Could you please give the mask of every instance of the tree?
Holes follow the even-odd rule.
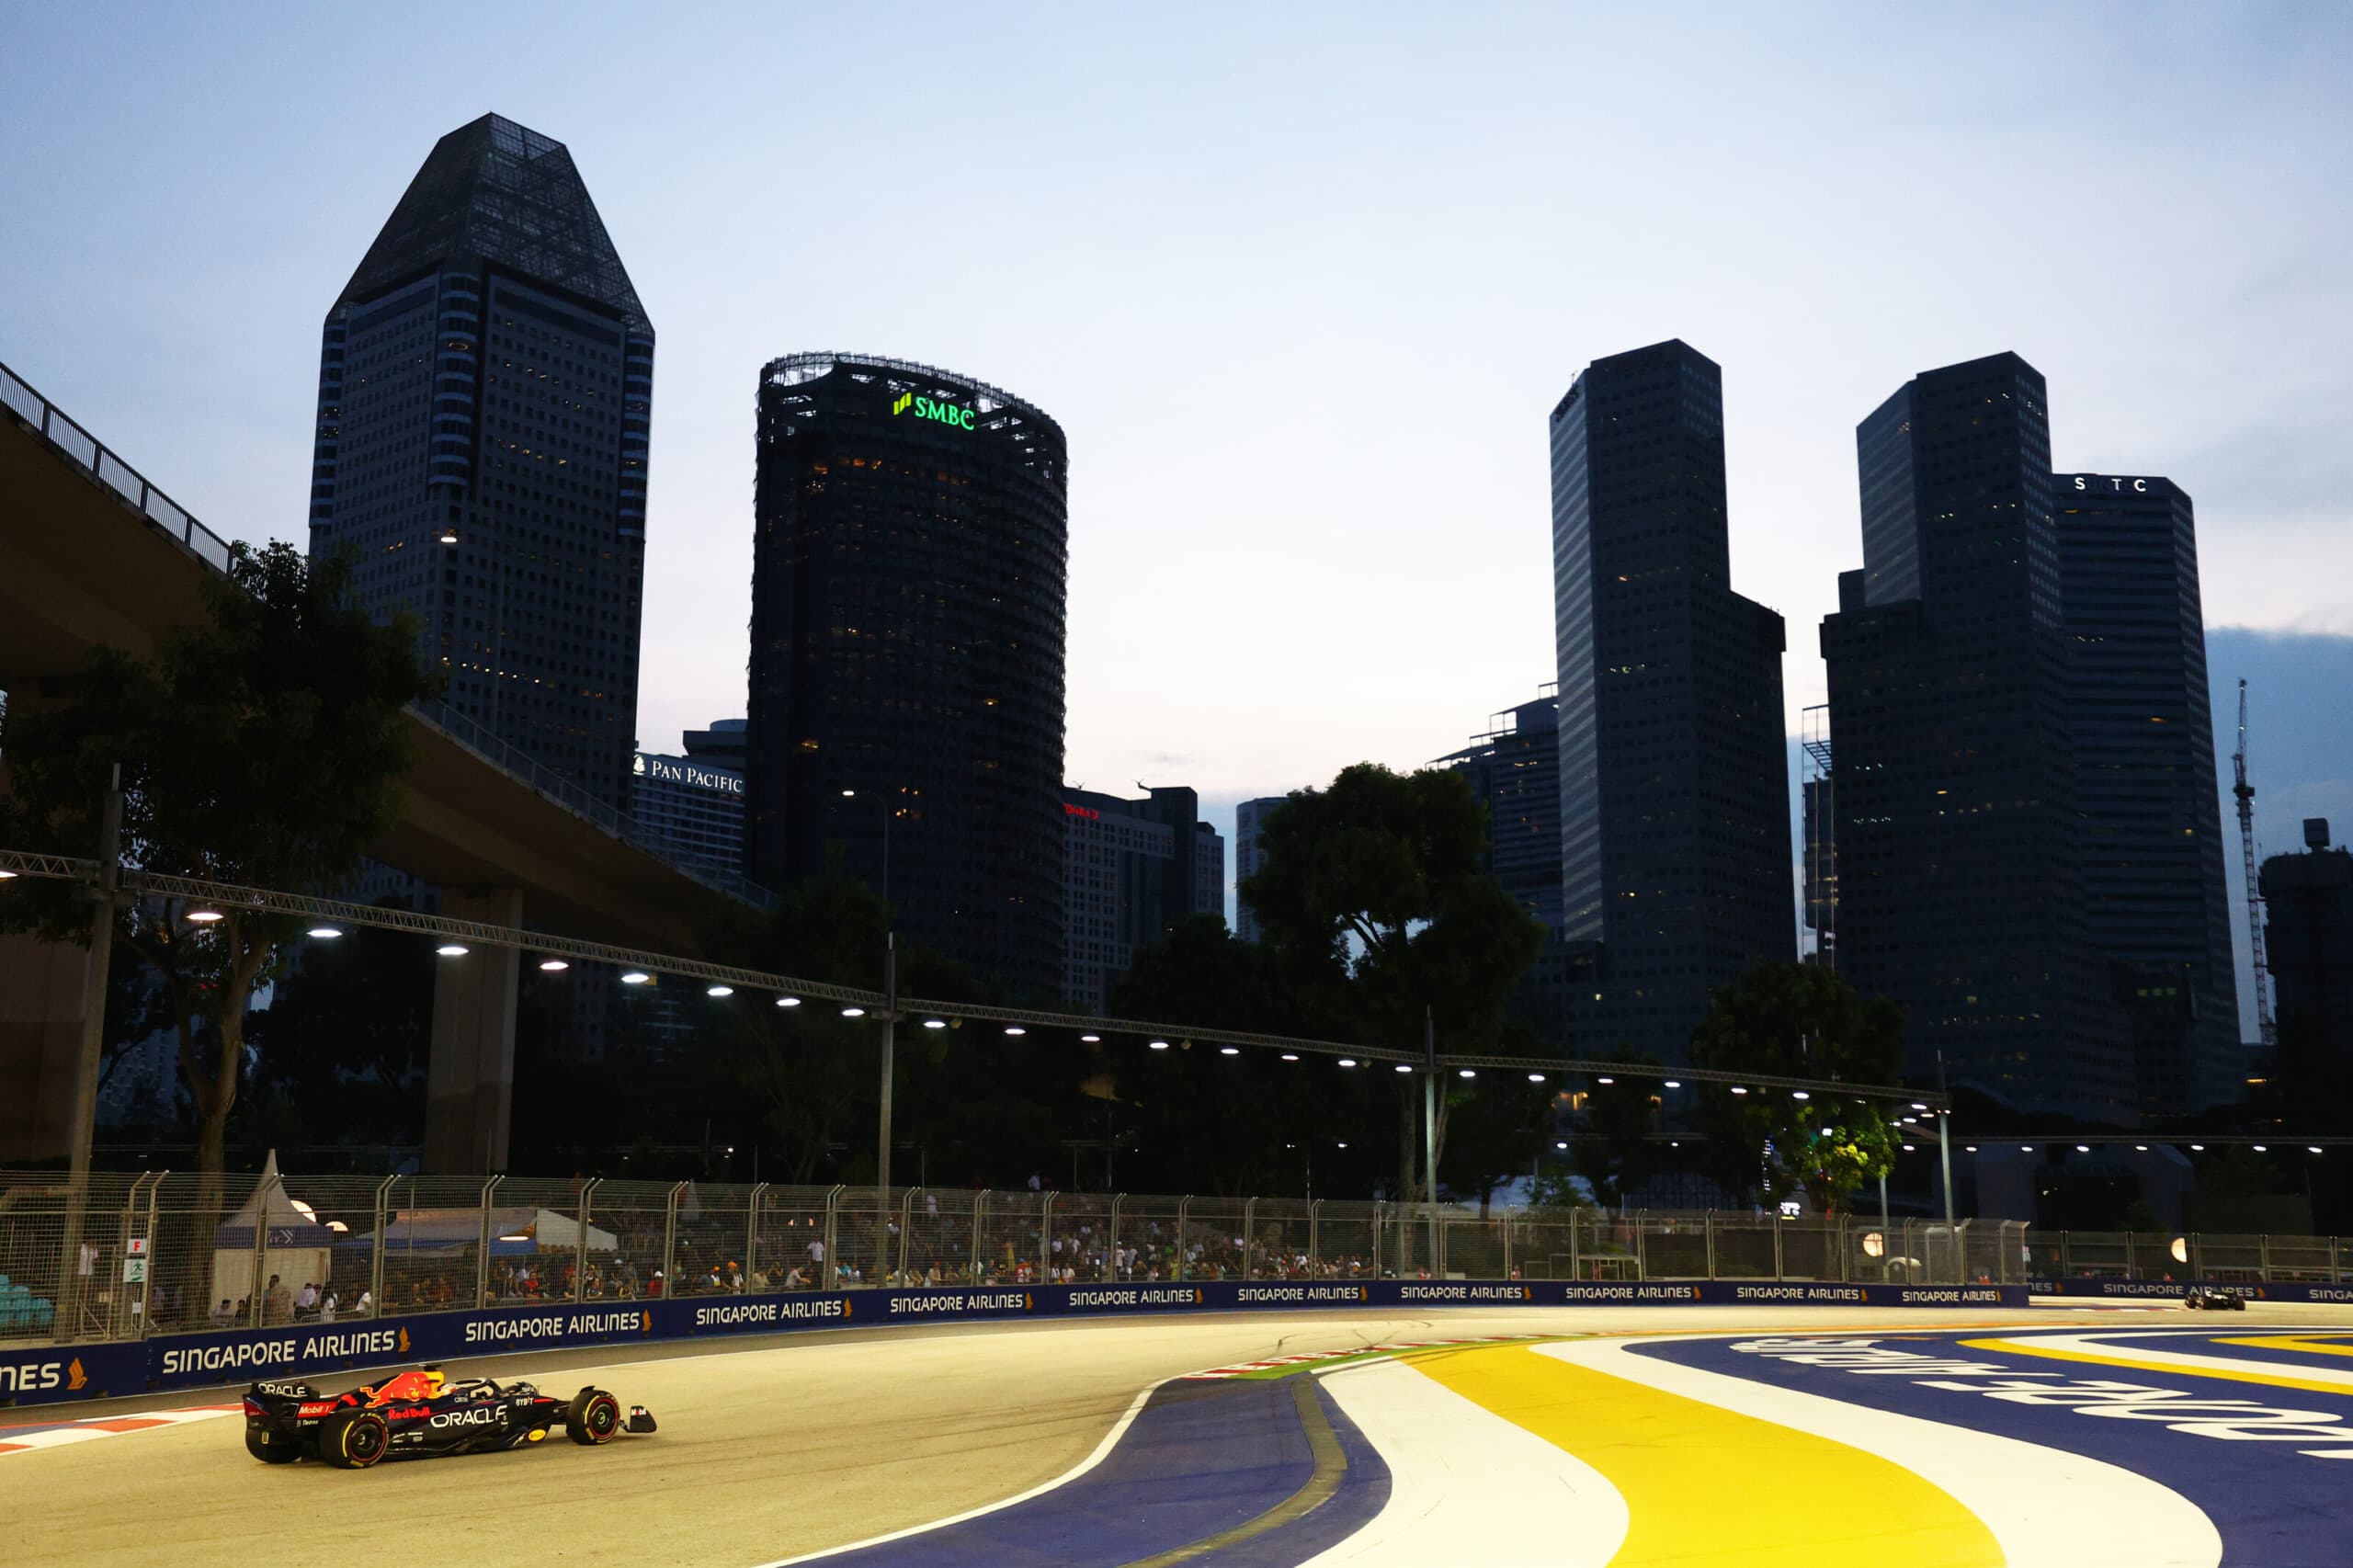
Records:
[[[347,879],[397,812],[396,783],[413,756],[403,707],[434,688],[416,665],[414,621],[378,625],[348,599],[349,562],[339,558],[313,565],[282,541],[258,551],[233,545],[226,577],[205,582],[205,619],[161,634],[152,659],[102,647],[93,652],[73,702],[9,712],[0,741],[9,761],[11,799],[0,802],[0,843],[56,853],[91,855],[112,766],[123,769],[122,860],[142,871],[302,892],[325,892]],[[114,939],[162,977],[179,1044],[179,1063],[199,1116],[198,1165],[217,1193],[228,1121],[250,1065],[245,1015],[255,989],[271,979],[292,921],[249,908],[223,907],[219,921],[190,923],[182,900],[151,898],[122,909]],[[57,939],[87,942],[87,915],[63,886],[52,884],[0,900],[0,922]]]
[[[1299,790],[1267,817],[1261,834],[1266,863],[1242,886],[1288,983],[1336,1037],[1419,1051],[1427,1023],[1443,1046],[1494,1048],[1506,1034],[1506,1005],[1514,986],[1542,949],[1543,927],[1521,910],[1487,868],[1488,830],[1485,808],[1459,773],[1437,767],[1403,776],[1375,764],[1344,768],[1327,790]],[[1398,1193],[1415,1190],[1415,1099],[1420,1085],[1400,1074]],[[1442,1098],[1438,1131],[1440,1160],[1451,1106],[1467,1091],[1457,1085]]]
[[[1903,1064],[1902,1013],[1890,1001],[1864,998],[1834,971],[1817,966],[1758,962],[1730,985],[1718,988],[1692,1036],[1690,1052],[1695,1066],[1758,1074],[1879,1084],[1895,1083]],[[1733,1191],[1802,1186],[1823,1212],[1836,1212],[1858,1187],[1892,1168],[1896,1140],[1877,1103],[1819,1093],[1802,1100],[1784,1092],[1758,1090],[1743,1096],[1711,1086],[1701,1098],[1709,1131],[1711,1174]]]
[[[429,947],[409,933],[359,926],[335,940],[308,943],[296,961],[283,965],[267,1006],[255,1012],[245,1031],[256,1055],[247,1096],[250,1109],[267,1105],[273,1131],[363,1146],[412,1144],[423,1136],[421,1081],[426,1070],[435,961]],[[241,1142],[256,1130],[239,1127]]]
[[[1584,1176],[1603,1206],[1622,1206],[1635,1188],[1661,1169],[1660,1146],[1651,1136],[1659,1129],[1653,1084],[1646,1078],[1622,1075],[1610,1084],[1596,1084],[1586,1093],[1586,1127],[1572,1146],[1572,1162],[1577,1174]]]

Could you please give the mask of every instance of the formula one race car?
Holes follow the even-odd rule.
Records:
[[[2245,1311],[2247,1304],[2245,1296],[2236,1292],[2212,1288],[2193,1287],[2183,1297],[2183,1305],[2189,1310],[2222,1311]]]
[[[542,1441],[559,1423],[574,1442],[600,1447],[620,1433],[647,1434],[657,1430],[654,1417],[642,1406],[631,1406],[626,1416],[612,1393],[587,1386],[568,1401],[542,1394],[529,1382],[499,1383],[489,1380],[449,1381],[435,1364],[336,1395],[327,1395],[303,1382],[256,1382],[244,1397],[246,1449],[255,1458],[271,1465],[314,1458],[335,1468],[364,1469],[388,1458],[438,1457],[517,1448]]]

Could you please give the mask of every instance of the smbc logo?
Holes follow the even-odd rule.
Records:
[[[949,424],[969,431],[975,428],[975,415],[972,409],[941,403],[911,393],[904,393],[893,403],[892,412],[894,416],[911,413],[920,418]]]

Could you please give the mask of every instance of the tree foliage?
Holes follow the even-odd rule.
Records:
[[[1729,986],[1719,987],[1690,1040],[1691,1061],[1699,1067],[1760,1074],[1886,1085],[1897,1082],[1904,1066],[1902,1010],[1884,999],[1864,998],[1833,971],[1812,965],[1759,962]],[[1820,1093],[1803,1100],[1778,1089],[1734,1096],[1726,1088],[1710,1087],[1701,1095],[1713,1176],[1731,1190],[1778,1193],[1801,1186],[1821,1211],[1835,1212],[1862,1185],[1890,1170],[1898,1141],[1878,1103]]]
[[[204,620],[163,633],[151,658],[97,648],[65,701],[11,709],[0,742],[9,766],[9,799],[0,802],[0,842],[59,854],[92,855],[113,764],[123,769],[122,860],[145,871],[299,892],[324,892],[350,875],[397,811],[396,783],[413,756],[402,708],[432,689],[415,662],[413,621],[379,625],[347,599],[348,561],[310,562],[282,541],[257,551],[234,545],[226,577],[206,581]],[[162,977],[178,1039],[180,1066],[199,1114],[199,1167],[221,1171],[227,1121],[245,1079],[247,1006],[256,988],[273,977],[291,921],[231,906],[216,923],[190,925],[179,901],[156,899],[126,906],[116,924],[116,940]],[[0,922],[55,939],[87,941],[87,915],[55,884],[0,898]]]

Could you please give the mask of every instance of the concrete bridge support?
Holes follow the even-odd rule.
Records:
[[[0,936],[0,1168],[63,1163],[71,1152],[77,1068],[83,1036],[88,952],[70,943],[47,943],[28,935]]]
[[[503,1173],[507,1169],[515,1066],[516,1017],[521,953],[512,947],[477,948],[461,957],[442,959],[437,974],[429,1051],[424,1168],[433,1174]],[[442,913],[449,918],[513,926],[522,924],[522,894],[518,889],[449,889],[443,893]]]

